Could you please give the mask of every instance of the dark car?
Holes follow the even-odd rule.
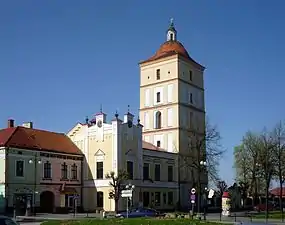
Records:
[[[16,221],[8,217],[2,216],[0,216],[0,225],[19,225]]]
[[[136,209],[132,209],[127,212],[128,211],[123,211],[117,214],[116,217],[119,218],[130,218],[147,217],[155,217],[159,215],[159,212],[154,209],[148,208],[138,208]]]

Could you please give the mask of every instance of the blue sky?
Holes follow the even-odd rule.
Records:
[[[117,109],[121,115],[126,112],[128,103],[136,115],[139,107],[139,73],[138,62],[151,56],[165,40],[165,34],[170,18],[173,17],[178,33],[178,38],[188,50],[191,56],[206,67],[205,75],[206,107],[211,123],[217,124],[222,135],[227,152],[221,163],[221,175],[228,183],[233,181],[232,156],[233,147],[239,143],[244,133],[249,129],[258,130],[265,126],[273,126],[279,119],[285,119],[284,96],[282,90],[285,80],[282,69],[285,62],[285,32],[283,28],[285,21],[285,1],[245,0],[235,1],[221,0],[213,1],[207,0],[155,1],[149,0],[143,1],[121,0],[106,1],[92,0],[77,1],[73,0],[51,0],[47,1],[29,0],[0,1],[0,92],[1,96],[0,127],[5,127],[7,118],[13,117],[17,123],[32,120],[37,128],[66,132],[78,121],[83,121],[86,115],[91,115],[99,111],[101,103],[110,120]]]

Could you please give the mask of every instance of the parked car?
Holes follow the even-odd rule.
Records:
[[[127,212],[128,211],[123,211],[117,214],[116,217],[119,218],[130,218],[147,217],[155,217],[159,215],[159,212],[154,209],[148,208],[138,208],[136,209],[132,209]]]
[[[19,225],[16,221],[8,217],[2,216],[0,216],[0,225]]]
[[[259,212],[266,211],[266,204],[259,204],[255,206],[254,209],[254,210]],[[268,203],[268,211],[270,211],[274,210],[274,205],[272,203]]]

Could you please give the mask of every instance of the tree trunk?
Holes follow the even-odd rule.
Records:
[[[119,201],[117,200],[115,200],[115,212],[117,215],[118,211]]]
[[[280,187],[279,198],[280,210],[283,216],[283,205],[282,201],[283,191],[283,182],[284,181],[280,180]]]

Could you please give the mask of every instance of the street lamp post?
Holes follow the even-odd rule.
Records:
[[[197,204],[198,210],[197,208],[198,212],[198,217],[201,218],[200,214],[201,202],[201,177],[200,179],[201,174],[201,170],[206,168],[207,164],[206,161],[201,160],[199,163],[198,170],[198,196],[196,197],[198,197],[197,201],[198,200]]]
[[[131,192],[133,192],[135,188],[135,185],[129,184],[127,185],[126,186],[126,190],[131,190]],[[132,201],[132,197],[127,197],[127,217],[128,219],[129,209],[129,201]]]
[[[38,164],[41,164],[42,163],[41,159],[36,156],[38,155],[35,155],[34,159],[31,159],[29,160],[29,164],[33,164],[34,162],[34,180],[33,195],[33,212],[35,216],[36,214],[36,198],[37,190],[36,192],[37,184],[37,168]]]

